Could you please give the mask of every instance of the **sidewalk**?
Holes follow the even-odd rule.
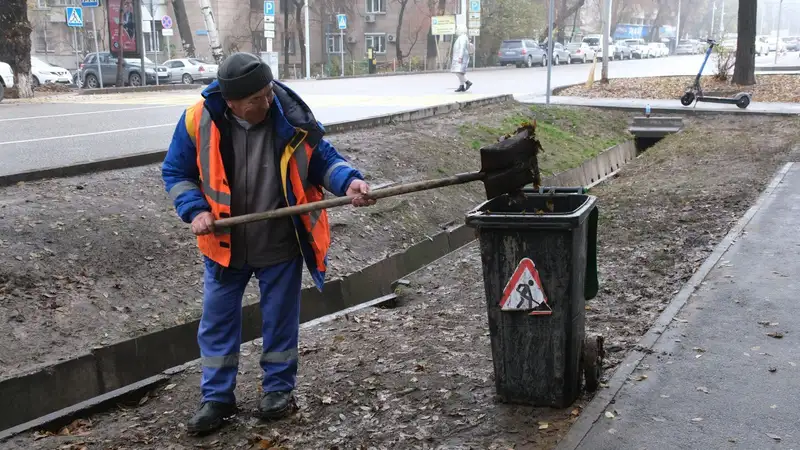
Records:
[[[798,284],[795,277],[800,271],[798,258],[800,218],[800,164],[793,163],[783,179],[772,192],[763,197],[763,202],[736,242],[725,252],[683,310],[659,338],[650,355],[646,356],[577,448],[586,450],[619,449],[743,449],[798,448],[800,444],[799,413],[796,396],[800,388],[800,333],[800,304],[797,300]]]
[[[643,112],[647,104],[649,103],[653,112],[667,112],[684,113],[696,110],[707,112],[734,113],[744,114],[753,113],[783,115],[800,115],[800,103],[779,103],[753,102],[747,109],[743,110],[733,105],[706,103],[699,103],[691,107],[682,106],[678,98],[673,100],[639,99],[624,98],[612,99],[594,99],[581,97],[559,96],[551,96],[551,104],[565,106],[582,106],[630,110],[639,110]],[[539,95],[516,95],[515,99],[520,102],[531,104],[546,104],[546,97]]]

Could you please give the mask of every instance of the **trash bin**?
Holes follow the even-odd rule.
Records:
[[[585,331],[585,300],[594,298],[598,289],[596,256],[598,211],[595,197],[588,195],[583,188],[524,189],[520,195],[502,195],[482,204],[466,216],[466,223],[477,230],[482,262],[496,389],[499,399],[504,402],[563,408],[572,404],[580,394],[581,380],[581,353]]]

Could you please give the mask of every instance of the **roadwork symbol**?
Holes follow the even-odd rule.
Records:
[[[542,285],[539,274],[532,260],[528,258],[524,258],[520,262],[518,266],[505,288],[500,303],[501,310],[506,311],[531,311],[529,315],[552,315],[552,310],[547,301]]]

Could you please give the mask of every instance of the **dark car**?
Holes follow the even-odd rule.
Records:
[[[547,65],[547,60],[546,53],[538,44],[534,39],[524,39],[507,40],[503,41],[498,52],[498,58],[500,66],[504,66],[512,64],[518,67],[531,67],[535,65]]]
[[[80,67],[81,77],[83,81],[83,86],[87,88],[96,88],[100,87],[100,78],[97,69],[97,63],[99,59],[103,82],[103,86],[111,86],[116,84],[117,64],[118,61],[116,55],[106,52],[88,53]],[[124,58],[122,66],[123,72],[123,84],[130,86],[138,86],[142,85],[142,72],[139,58]],[[145,60],[145,71],[147,84],[156,84],[156,73],[155,66],[147,57]],[[169,82],[170,78],[169,70],[162,66],[158,66],[159,82],[164,83]]]

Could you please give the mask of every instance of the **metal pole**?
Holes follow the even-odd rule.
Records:
[[[677,49],[677,45],[679,45],[680,41],[681,9],[682,0],[678,0],[678,13],[677,17],[676,34],[675,49]]]
[[[147,86],[147,75],[145,63],[145,52],[142,14],[141,13],[141,0],[134,0],[134,10],[135,26],[137,42],[137,46],[139,51],[141,68],[140,77],[141,75],[141,86]]]
[[[715,36],[715,26],[716,6],[716,0],[714,0],[714,1],[712,5],[712,16],[710,36],[709,37],[713,39]]]
[[[780,51],[780,40],[781,22],[782,8],[783,0],[780,0],[779,4],[778,17],[777,25],[776,40],[776,48],[774,60],[774,64],[777,64],[779,51]]]
[[[344,30],[340,28],[340,42],[341,64],[341,76],[344,77]]]
[[[103,78],[99,55],[99,49],[98,45],[97,36],[95,16],[95,8],[91,8],[92,27],[93,31],[95,52],[99,56],[95,58],[97,64],[97,68],[100,86],[100,88],[103,88]]]
[[[725,0],[722,0],[720,22],[719,20],[720,34],[720,39],[724,40],[725,26],[724,20],[725,12]]]
[[[155,11],[154,7],[153,0],[150,0],[151,26],[151,49],[153,52],[155,65],[154,69],[156,73],[156,83],[157,87],[159,84],[158,67],[157,69],[158,63],[157,44],[158,38],[156,35],[156,30],[155,19],[154,15]]]
[[[309,10],[309,0],[304,0],[305,28],[305,48],[306,70],[305,79],[310,79],[310,64],[311,66],[310,57],[310,33]]]
[[[478,38],[476,35],[474,38],[474,44],[475,51],[474,51],[472,56],[473,68],[474,70],[476,67],[477,56],[478,42]]]
[[[78,75],[79,80],[82,80],[81,76],[80,65],[80,59],[79,55],[78,46],[77,27],[73,27],[74,44],[76,60],[76,67],[78,71],[79,77]]]
[[[553,33],[554,11],[554,0],[550,0],[549,4],[548,21],[548,53],[545,57],[549,59],[547,67],[547,81],[546,104],[550,105],[551,89],[552,65],[552,58],[554,45],[553,44]]]

